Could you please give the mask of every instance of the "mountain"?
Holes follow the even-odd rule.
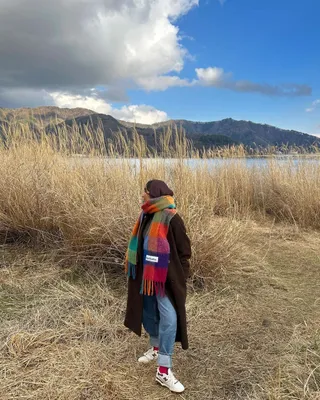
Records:
[[[314,143],[320,143],[320,139],[314,136],[291,130],[286,130],[265,124],[260,124],[249,121],[237,121],[230,118],[219,121],[207,122],[196,122],[184,120],[174,120],[154,125],[157,129],[169,126],[173,124],[180,126],[186,131],[188,135],[196,138],[210,135],[222,135],[228,137],[234,142],[241,143],[247,146],[251,146],[254,144],[264,147],[271,145],[278,146],[282,144],[285,144],[301,146],[308,146]]]
[[[320,138],[293,130],[286,130],[264,124],[260,124],[249,121],[237,121],[230,118],[219,121],[205,122],[196,122],[184,120],[172,120],[151,125],[135,124],[115,119],[111,115],[99,114],[87,109],[78,108],[72,109],[53,107],[37,107],[39,108],[9,109],[0,108],[0,137],[1,135],[1,127],[7,126],[10,121],[27,122],[35,128],[45,126],[47,132],[52,134],[60,127],[66,125],[69,130],[75,124],[84,132],[86,126],[90,126],[92,130],[102,129],[105,139],[113,138],[113,133],[121,131],[126,132],[130,138],[134,129],[144,137],[149,146],[155,146],[155,137],[169,128],[174,128],[182,129],[186,134],[187,138],[191,139],[196,147],[200,148],[204,147],[221,146],[241,143],[248,147],[261,147],[286,145],[291,146],[308,147],[314,145],[320,146]]]
[[[145,138],[148,145],[155,146],[155,131],[157,136],[162,132],[169,128],[182,128],[188,138],[192,140],[196,147],[200,147],[221,146],[241,143],[249,147],[256,147],[279,146],[283,145],[308,147],[314,144],[320,145],[320,138],[293,130],[285,130],[265,124],[260,124],[247,121],[237,121],[230,118],[221,121],[205,122],[197,122],[182,120],[172,120],[161,123],[150,125],[128,123],[103,114],[93,114],[95,115],[85,116],[65,121],[66,125],[70,126],[74,123],[81,127],[87,125],[96,130],[99,125],[103,130],[106,138],[112,137],[112,132],[125,131],[130,135],[134,129]]]
[[[55,126],[49,125],[46,129],[48,133],[53,133],[58,128],[65,126],[72,131],[73,126],[76,125],[85,136],[86,127],[90,127],[90,131],[96,131],[100,128],[103,132],[105,141],[113,138],[115,133],[121,132],[128,135],[129,139],[133,135],[133,131],[136,130],[139,134],[143,136],[148,146],[155,147],[155,130],[153,126],[145,125],[135,125],[121,121],[120,121],[109,115],[101,114],[91,114],[93,115],[82,116],[77,118],[69,119]],[[158,129],[162,131],[163,131],[163,127]]]
[[[0,108],[0,120],[21,122],[40,124],[46,126],[50,124],[57,124],[69,119],[77,118],[82,116],[86,116],[96,114],[95,112],[87,109],[79,108],[70,109],[68,108],[62,108],[50,106],[42,106],[44,107],[30,108],[8,109],[4,108]]]
[[[75,123],[79,128],[83,128],[88,125],[94,131],[100,128],[104,131],[107,137],[112,137],[112,134],[120,130],[125,129],[121,122],[109,115],[101,114],[94,114],[90,115],[84,116],[70,119],[67,119],[62,123],[57,126],[65,125],[71,128]]]

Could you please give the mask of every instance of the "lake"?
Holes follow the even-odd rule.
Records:
[[[159,165],[169,167],[181,162],[186,165],[192,168],[204,167],[211,168],[220,168],[228,165],[235,164],[248,167],[249,168],[267,168],[271,163],[275,163],[278,165],[297,167],[301,165],[307,165],[311,166],[313,165],[320,166],[320,156],[282,156],[266,157],[244,158],[223,158],[201,159],[183,159],[161,158],[148,158],[142,159],[142,166],[154,166]],[[141,165],[141,160],[132,158],[105,158],[83,157],[72,157],[72,163],[84,165],[84,164],[91,165],[97,160],[105,162],[106,165],[113,166],[123,164],[129,165],[134,170],[139,170]]]
[[[201,159],[163,159],[159,158],[155,159],[143,159],[142,164],[149,164],[164,163],[169,166],[182,161],[182,162],[191,167],[195,167],[204,165],[208,165],[214,167],[218,167],[235,163],[245,164],[248,167],[263,167],[267,166],[272,162],[285,165],[292,164],[293,166],[297,166],[301,164],[320,164],[320,157],[314,156],[277,156],[273,157],[266,157],[244,158],[223,158]],[[114,164],[126,161],[134,167],[140,167],[140,159],[107,159],[106,162]]]

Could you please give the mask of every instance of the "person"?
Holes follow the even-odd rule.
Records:
[[[177,213],[172,191],[165,182],[158,180],[152,180],[147,183],[142,197],[143,201],[142,212],[135,225],[129,243],[125,264],[128,277],[128,293],[125,326],[141,337],[141,324],[150,336],[151,348],[138,359],[139,363],[149,363],[157,360],[158,366],[156,373],[156,381],[173,392],[180,393],[184,392],[184,387],[175,377],[172,371],[172,358],[175,342],[180,342],[183,349],[188,350],[188,341],[186,315],[186,283],[189,276],[189,260],[191,256],[191,246],[183,220]]]

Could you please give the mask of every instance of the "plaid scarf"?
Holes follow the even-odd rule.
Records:
[[[144,239],[143,250],[143,277],[141,293],[147,295],[151,295],[160,293],[163,297],[165,294],[165,285],[167,277],[168,268],[170,253],[170,246],[167,239],[170,221],[176,213],[176,208],[173,197],[165,196],[154,199],[151,199],[142,206],[142,212],[133,229],[126,256],[125,269],[128,276],[136,279],[137,256],[139,233],[144,214],[154,214],[150,227]]]

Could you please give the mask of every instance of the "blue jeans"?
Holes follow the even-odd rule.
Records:
[[[174,350],[177,328],[177,317],[175,309],[167,296],[163,297],[159,295],[148,296],[144,294],[143,303],[143,327],[150,336],[150,342],[151,346],[160,348],[159,349],[158,365],[163,367],[172,368],[172,355]]]

